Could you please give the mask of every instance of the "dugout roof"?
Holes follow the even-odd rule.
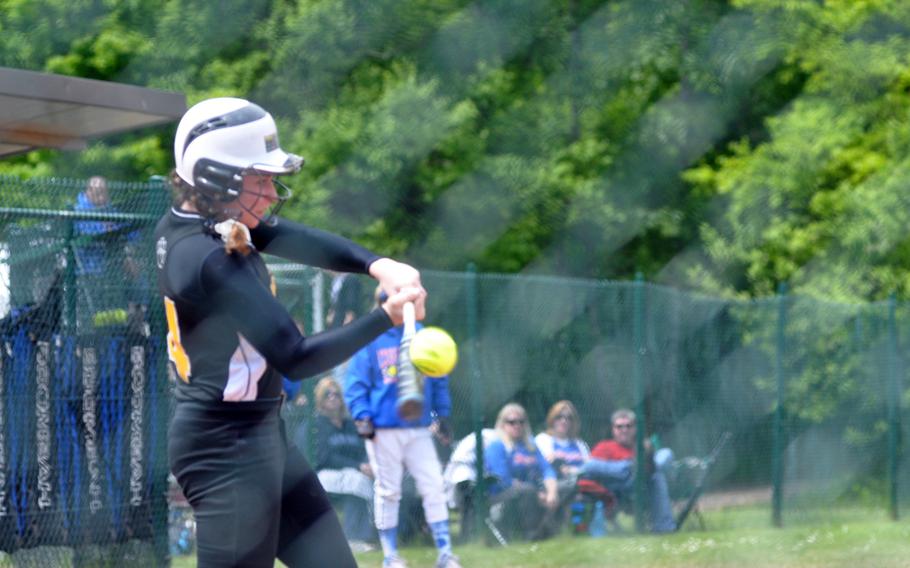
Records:
[[[18,154],[40,148],[75,150],[84,148],[90,139],[178,120],[186,109],[186,98],[183,94],[117,83],[0,67],[0,157]]]

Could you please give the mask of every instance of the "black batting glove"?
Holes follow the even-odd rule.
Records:
[[[452,440],[453,432],[448,417],[437,417],[436,424],[436,433],[441,443],[447,446]]]
[[[355,426],[359,436],[364,439],[373,439],[375,435],[375,426],[370,418],[362,418],[364,419],[355,420]]]

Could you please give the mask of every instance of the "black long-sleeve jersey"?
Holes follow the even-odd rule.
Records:
[[[367,273],[370,264],[379,257],[347,239],[283,219],[273,226],[262,224],[249,232],[255,249],[248,255],[226,252],[221,237],[213,230],[211,222],[196,214],[173,209],[158,222],[155,235],[159,290],[163,296],[168,326],[168,353],[179,378],[176,390],[177,400],[242,401],[281,397],[282,375],[295,379],[305,378],[329,369],[345,360],[393,324],[383,309],[378,309],[346,326],[308,337],[302,335],[287,311],[274,296],[268,271],[259,251],[318,267],[344,272]]]

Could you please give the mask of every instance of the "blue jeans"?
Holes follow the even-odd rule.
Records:
[[[582,464],[578,476],[593,479],[614,493],[620,493],[630,491],[634,488],[634,464],[633,460],[609,461],[593,458]]]
[[[652,526],[652,532],[658,533],[673,532],[676,528],[665,470],[672,461],[672,452],[661,450],[662,454],[655,470],[648,482],[648,488]],[[632,495],[634,491],[634,477],[635,469],[633,460],[607,461],[593,458],[581,466],[579,475],[589,478],[602,484],[619,498]]]

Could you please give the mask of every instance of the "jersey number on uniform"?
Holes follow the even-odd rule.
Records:
[[[170,298],[164,297],[165,310],[168,328],[167,340],[168,354],[170,360],[175,365],[176,371],[180,378],[185,382],[189,383],[189,379],[191,367],[189,358],[181,343],[180,332],[175,304]]]

